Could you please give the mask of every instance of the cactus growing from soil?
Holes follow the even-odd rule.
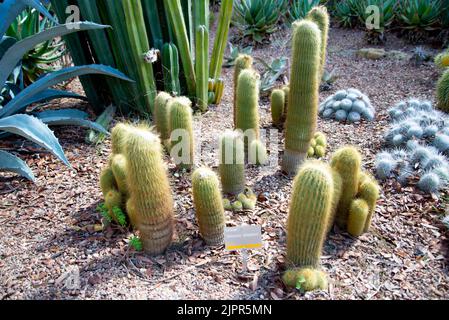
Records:
[[[111,167],[115,180],[118,189],[122,195],[126,198],[128,195],[128,189],[126,179],[127,171],[126,164],[127,166],[127,161],[124,155],[122,154],[117,154],[112,157],[111,162]]]
[[[264,143],[260,140],[253,140],[250,144],[248,150],[248,157],[249,163],[255,165],[260,166],[265,164],[268,160],[267,151]]]
[[[162,142],[167,141],[170,137],[170,118],[169,106],[172,99],[171,95],[165,92],[160,92],[157,96],[155,102],[155,107],[154,118],[157,129],[160,134],[160,139],[161,137]]]
[[[317,25],[311,21],[304,20],[294,23],[293,27],[292,62],[291,76],[286,125],[285,150],[282,166],[283,170],[291,175],[295,174],[307,155],[311,140],[315,133],[317,122],[319,91],[319,83],[321,40],[321,33]]]
[[[321,32],[321,58],[320,79],[324,73],[326,61],[327,47],[328,40],[328,36],[330,21],[329,15],[326,6],[317,6],[312,8],[310,12],[308,13],[307,18],[317,24]]]
[[[253,63],[253,59],[251,56],[244,54],[240,54],[237,58],[235,62],[234,73],[233,83],[234,85],[234,92],[233,109],[234,125],[236,125],[236,112],[237,96],[237,92],[238,80],[241,72],[246,69],[250,69],[251,68]]]
[[[342,179],[342,192],[339,204],[337,209],[336,220],[337,224],[342,228],[346,228],[351,203],[356,196],[358,192],[359,183],[361,167],[361,156],[357,149],[353,147],[345,147],[336,151],[332,158],[331,163],[332,168],[338,172]]]
[[[276,126],[280,126],[282,124],[284,115],[285,99],[285,92],[280,89],[276,89],[272,91],[271,98],[271,112],[273,124]]]
[[[253,70],[249,69],[244,69],[240,74],[238,78],[236,104],[236,121],[235,125],[236,129],[241,129],[245,134],[247,130],[252,130],[253,138],[258,139],[260,135],[258,106],[259,98],[259,80],[260,76]],[[249,145],[250,141],[245,141],[245,145]]]
[[[447,69],[440,78],[437,85],[437,94],[438,108],[443,111],[448,112],[449,112],[449,69]]]
[[[215,246],[223,243],[224,237],[224,227],[225,223],[223,202],[219,186],[219,182],[218,178],[214,172],[207,168],[199,168],[193,173],[192,180],[192,184],[194,203],[196,212],[196,216],[198,221],[201,235],[207,244]]]
[[[361,236],[364,232],[365,226],[369,213],[369,207],[366,201],[362,199],[356,199],[351,202],[348,217],[347,227],[348,233],[355,237]]]
[[[225,193],[237,195],[243,191],[245,187],[244,146],[244,144],[241,135],[237,132],[227,131],[220,137],[219,154],[219,170],[224,194]]]
[[[207,27],[203,25],[199,25],[196,30],[196,50],[195,69],[197,82],[196,87],[197,95],[196,93],[197,100],[197,104],[201,112],[206,112],[208,108],[208,99],[209,101],[208,93],[209,71],[209,32]]]
[[[194,162],[194,145],[193,122],[193,112],[191,108],[192,103],[187,97],[178,97],[172,99],[169,105],[170,113],[170,129],[171,135],[170,147],[172,155],[175,160],[176,164],[182,168],[188,169],[192,167]]]
[[[289,212],[287,226],[287,259],[297,267],[308,267],[317,268],[319,265],[322,248],[331,214],[334,189],[333,177],[330,168],[323,163],[316,161],[307,162],[303,165],[295,178]]]
[[[126,208],[132,225],[139,230],[141,240],[145,251],[155,255],[163,253],[171,242],[174,228],[173,219],[173,201],[169,181],[167,175],[167,169],[162,158],[162,149],[159,137],[148,130],[141,128],[133,128],[128,135],[127,144],[125,153],[127,160],[127,182],[130,196],[126,204]]]
[[[368,232],[371,225],[372,218],[376,208],[376,204],[379,198],[379,187],[375,179],[371,177],[364,173],[362,173],[360,180],[362,181],[360,184],[358,196],[359,198],[364,200],[367,204],[369,209],[367,217],[365,223],[363,232]],[[362,174],[363,176],[363,182],[362,179]]]

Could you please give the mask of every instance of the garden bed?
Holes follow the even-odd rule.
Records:
[[[249,279],[238,276],[242,261],[238,254],[219,248],[206,248],[198,233],[191,195],[190,175],[177,172],[170,165],[170,174],[176,202],[176,235],[173,244],[164,256],[151,257],[128,250],[129,234],[118,228],[95,232],[102,219],[96,208],[102,198],[98,183],[100,171],[107,161],[110,150],[110,140],[96,147],[85,144],[85,130],[78,128],[57,129],[57,135],[74,170],[68,169],[50,155],[34,152],[28,143],[19,149],[38,178],[35,185],[13,176],[0,177],[0,298],[19,299],[301,299],[413,299],[425,298],[448,299],[449,293],[447,232],[434,208],[443,206],[440,200],[423,194],[413,187],[401,188],[394,180],[384,183],[371,230],[357,239],[335,229],[326,242],[322,260],[323,268],[328,272],[331,283],[329,290],[303,294],[285,288],[280,278],[285,266],[285,228],[292,181],[276,170],[250,168],[247,172],[248,182],[260,196],[255,211],[238,214],[227,213],[228,227],[245,223],[262,225],[264,249],[251,252],[249,268],[253,276]],[[365,47],[362,31],[332,28],[327,69],[335,69],[340,77],[331,91],[321,93],[321,101],[337,90],[356,87],[368,95],[377,111],[376,122],[350,125],[319,119],[318,129],[328,136],[330,152],[349,143],[358,146],[363,154],[366,169],[372,171],[376,153],[382,149],[383,135],[389,126],[387,109],[399,101],[412,97],[434,100],[434,88],[439,74],[432,64],[416,66],[408,60],[383,59],[371,60],[356,57],[356,50]],[[218,134],[232,127],[232,69],[224,69],[225,94],[221,105],[202,116],[195,117],[195,126],[201,128],[203,144],[216,145]],[[414,48],[391,35],[385,49],[412,53]],[[253,55],[268,60],[279,55],[278,45],[254,49]],[[264,98],[261,102],[261,123],[264,128],[272,128],[268,100]],[[80,285],[78,289],[65,288],[67,277],[80,271]],[[204,156],[204,163],[215,168],[216,150]],[[276,37],[276,42],[288,44],[288,33]],[[21,142],[10,140],[3,147],[21,146]],[[60,107],[69,107],[73,102],[61,101]],[[73,82],[71,88],[80,91],[79,83]]]

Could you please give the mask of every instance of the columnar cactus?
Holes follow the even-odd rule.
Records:
[[[443,111],[448,112],[449,112],[449,69],[443,73],[443,74],[439,80],[437,86],[437,92],[438,108]]]
[[[162,65],[164,80],[164,88],[166,91],[175,95],[179,95],[181,92],[181,87],[179,77],[179,55],[178,50],[175,44],[171,43],[165,43],[162,48]]]
[[[258,139],[260,135],[259,122],[258,101],[259,103],[259,80],[260,76],[253,70],[249,69],[245,69],[240,74],[238,79],[236,105],[236,129],[241,129],[245,134],[247,130],[251,130],[253,138]],[[245,145],[249,145],[250,141],[245,141]]]
[[[173,217],[173,201],[169,181],[167,175],[167,169],[163,161],[161,143],[159,137],[148,130],[139,128],[135,128],[128,134],[127,145],[125,153],[127,160],[127,182],[130,196],[126,204],[126,208],[132,225],[139,230],[140,235],[145,251],[154,255],[163,253],[171,242],[174,228]]]
[[[368,232],[371,225],[372,218],[376,208],[376,204],[379,197],[379,187],[375,179],[370,177],[365,174],[365,179],[360,185],[358,197],[362,199],[368,204],[369,210],[367,218],[364,227],[364,232]]]
[[[316,24],[307,20],[302,20],[293,24],[292,63],[290,89],[290,94],[288,100],[288,107],[286,125],[286,130],[285,149],[282,167],[284,171],[291,175],[295,174],[300,166],[306,158],[309,147],[316,130],[319,98],[319,82],[321,42],[321,32]]]
[[[234,80],[233,78],[234,90],[233,111],[234,127],[236,124],[236,116],[237,90],[238,80],[241,72],[246,69],[250,69],[251,68],[253,63],[253,59],[251,56],[244,54],[240,54],[237,58],[235,62],[234,73]]]
[[[188,98],[184,97],[177,97],[172,100],[169,106],[170,112],[170,131],[172,136],[171,139],[171,153],[175,160],[176,164],[183,168],[191,168],[194,162],[194,145],[193,122],[193,118],[191,106],[192,104]]]
[[[219,170],[224,194],[225,193],[237,195],[243,191],[245,187],[244,145],[241,135],[237,132],[227,131],[220,137],[219,154]]]
[[[127,141],[126,143],[127,133],[129,132],[130,126],[124,123],[119,123],[112,129],[111,134],[112,154],[120,154],[124,152],[126,145]]]
[[[224,227],[225,223],[223,202],[219,186],[219,180],[215,173],[209,169],[205,168],[199,168],[193,173],[192,180],[192,184],[194,203],[196,212],[196,216],[198,221],[201,235],[207,244],[215,246],[223,243],[224,237]]]
[[[100,175],[100,188],[104,196],[112,189],[116,189],[116,183],[114,175],[112,169],[109,167],[105,167],[102,171]]]
[[[257,139],[258,140],[253,140],[250,144],[248,150],[248,159],[249,163],[254,165],[261,166],[265,164],[268,160],[267,151],[265,145],[262,141]]]
[[[322,248],[324,242],[331,213],[334,189],[334,183],[331,169],[323,163],[314,161],[304,163],[294,181],[292,197],[289,211],[287,233],[287,259],[297,267],[310,267],[315,268],[319,267]]]
[[[355,237],[357,237],[363,234],[365,229],[365,225],[369,214],[369,207],[366,201],[362,199],[356,199],[351,202],[348,217],[347,227],[348,233]]]
[[[342,228],[346,228],[350,207],[353,200],[356,196],[358,192],[359,183],[361,167],[361,156],[357,149],[353,147],[345,147],[340,149],[333,155],[331,163],[332,168],[338,172],[342,179],[342,191],[341,196],[337,210],[336,219],[337,224]]]
[[[170,138],[170,122],[169,120],[170,114],[169,110],[170,102],[172,99],[171,95],[165,92],[160,92],[157,96],[155,102],[155,109],[154,118],[158,132],[160,133],[160,137],[163,142],[166,141]]]
[[[199,25],[196,31],[196,51],[195,68],[197,83],[196,89],[197,93],[197,103],[199,108],[202,112],[206,112],[208,108],[208,99],[209,101],[208,92],[209,70],[209,33],[207,27],[203,25]]]
[[[122,154],[117,154],[112,157],[111,163],[111,167],[115,180],[118,189],[122,195],[126,198],[128,195],[128,189],[126,179],[127,171],[126,169],[127,161],[124,155]]]
[[[308,13],[307,18],[317,24],[321,32],[321,61],[320,76],[322,77],[325,69],[327,49],[328,36],[330,20],[328,12],[326,6],[316,6]]]
[[[271,95],[271,112],[273,123],[276,126],[280,126],[282,123],[284,115],[284,111],[285,101],[286,99],[284,90],[280,89],[274,89]]]

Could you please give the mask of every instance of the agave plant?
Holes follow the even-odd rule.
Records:
[[[235,4],[235,12],[233,22],[236,27],[241,31],[244,37],[248,37],[258,43],[262,43],[266,37],[277,29],[282,10],[285,6],[285,0],[238,0]]]
[[[427,33],[429,31],[435,30],[436,27],[439,21],[440,15],[442,11],[443,5],[441,0],[427,1],[429,0],[405,0],[400,2],[399,9],[399,20],[402,25],[403,30],[409,35],[410,40],[415,41],[421,40]]]
[[[229,55],[225,57],[225,63],[223,67],[227,68],[231,67],[235,65],[235,61],[240,54],[244,54],[251,55],[252,51],[252,47],[248,46],[249,47],[240,48],[237,46],[233,46],[232,43],[229,43],[229,51],[230,51]]]
[[[359,15],[360,24],[365,25],[369,18],[373,14],[369,10],[365,10],[370,6],[376,6],[379,10],[380,16],[379,22],[379,26],[374,28],[368,29],[366,34],[366,38],[368,43],[375,44],[380,44],[386,42],[385,34],[385,30],[393,23],[395,16],[396,6],[397,0],[363,0],[358,2],[358,8],[356,11]]]
[[[70,165],[57,139],[47,125],[78,125],[94,129],[107,134],[106,130],[98,124],[87,120],[87,113],[75,109],[49,110],[38,112],[28,112],[27,107],[32,104],[62,97],[79,98],[84,98],[76,93],[50,89],[54,85],[72,78],[88,74],[99,74],[111,76],[128,81],[133,81],[122,73],[108,66],[96,65],[70,67],[43,75],[32,84],[20,90],[8,99],[3,101],[0,107],[0,137],[4,138],[7,134],[14,134],[22,136],[27,139],[46,149],[68,166]],[[57,24],[53,27],[19,41],[6,41],[4,36],[9,24],[14,21],[17,15],[29,6],[34,7],[50,19],[55,20],[38,0],[4,0],[0,4],[0,54],[0,88],[7,86],[8,80],[16,77],[15,72],[21,64],[21,60],[24,55],[39,44],[77,31],[101,29],[107,28],[107,26],[86,22],[71,23],[63,25]],[[35,181],[33,173],[24,161],[12,154],[0,150],[0,171],[14,172],[30,180]]]
[[[63,56],[65,51],[63,47],[63,43],[60,39],[56,40],[53,39],[39,44],[34,48],[25,54],[22,60],[22,69],[25,85],[33,83],[42,73],[54,71],[54,68],[50,65],[57,61]],[[51,20],[46,16],[42,16],[40,12],[34,8],[28,8],[22,12],[9,27],[5,35],[19,41],[52,27],[55,26],[55,22]]]
[[[357,25],[358,22],[360,21],[358,17],[360,16],[360,8],[358,4],[358,0],[344,0],[336,3],[335,8],[334,15],[338,23],[342,26],[347,28],[351,28]]]
[[[307,16],[311,9],[316,6],[320,4],[320,0],[294,0],[290,6],[288,12],[288,21],[291,23],[299,19],[302,19]]]
[[[271,91],[276,85],[277,80],[286,73],[288,60],[286,57],[276,58],[269,64],[261,58],[255,57],[255,60],[263,65],[264,70],[262,73],[260,88],[261,93],[264,94]]]

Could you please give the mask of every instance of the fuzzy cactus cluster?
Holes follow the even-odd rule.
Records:
[[[240,212],[244,210],[254,210],[256,206],[257,202],[257,197],[253,190],[247,187],[243,192],[234,197],[234,200],[230,199],[227,198],[223,199],[223,205],[225,210],[227,211]]]
[[[294,181],[287,224],[287,259],[291,267],[283,276],[284,283],[288,286],[296,286],[302,282],[301,287],[306,291],[327,288],[327,275],[320,270],[320,260],[323,244],[328,233],[335,223],[341,228],[348,231],[352,236],[358,237],[369,230],[379,195],[379,188],[375,179],[361,170],[362,157],[355,147],[344,147],[335,152],[330,165],[317,160],[309,160],[302,165]]]
[[[434,109],[431,102],[414,99],[399,103],[389,110],[392,125],[385,136],[386,143],[389,148],[378,154],[376,161],[376,174],[379,179],[384,180],[391,178],[397,179],[400,184],[405,186],[417,179],[417,187],[427,193],[437,193],[448,185],[449,179],[449,166],[447,157],[449,156],[449,117],[445,114]]]
[[[325,119],[334,119],[340,122],[358,123],[363,119],[372,122],[375,118],[375,110],[367,96],[357,89],[351,88],[346,90],[341,90],[326,99],[319,107],[319,115]]]
[[[308,153],[308,157],[311,158],[315,158],[319,159],[324,157],[326,155],[327,143],[327,139],[324,133],[320,132],[317,132],[312,140],[311,140],[309,149]]]

